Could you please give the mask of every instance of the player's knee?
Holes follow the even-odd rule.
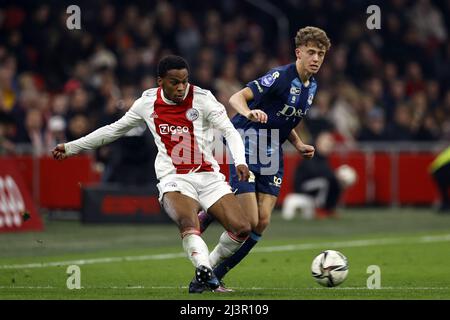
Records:
[[[255,230],[257,228],[259,221],[258,217],[256,215],[254,218],[250,219],[249,223],[250,221],[250,224],[251,230]]]
[[[246,222],[240,222],[234,226],[233,234],[238,237],[238,238],[243,239],[247,238],[250,234],[251,230],[251,226],[250,223]]]
[[[197,225],[196,221],[190,218],[182,218],[177,221],[179,227],[180,233],[184,233],[187,230],[199,230],[199,226]]]
[[[262,217],[264,218],[260,218],[257,225],[255,229],[257,232],[261,234],[269,225],[270,223],[270,217]]]

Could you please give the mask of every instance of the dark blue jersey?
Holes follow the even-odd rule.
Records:
[[[261,109],[268,115],[268,119],[267,123],[252,122],[245,117],[239,114],[232,118],[232,122],[239,131],[244,130],[244,141],[246,145],[246,150],[247,156],[254,155],[257,150],[261,149],[265,149],[268,157],[275,152],[282,152],[281,146],[287,139],[290,133],[298,124],[308,111],[311,105],[317,89],[317,83],[313,77],[309,78],[309,83],[306,88],[300,80],[295,63],[278,67],[271,70],[264,76],[247,84],[247,86],[253,91],[254,99],[249,102],[249,109]]]

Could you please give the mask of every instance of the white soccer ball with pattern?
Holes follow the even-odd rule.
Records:
[[[347,277],[348,273],[348,262],[346,257],[341,253],[337,251],[333,250],[326,250],[322,252],[313,260],[311,268],[313,278],[321,285],[327,287],[334,287],[339,285],[344,282]]]
[[[351,167],[347,165],[342,165],[336,169],[336,176],[337,178],[340,182],[346,188],[351,186],[356,182],[357,178],[357,174],[355,170]]]

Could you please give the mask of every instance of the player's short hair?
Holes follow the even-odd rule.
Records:
[[[179,56],[173,55],[168,55],[161,59],[158,64],[157,69],[157,76],[160,77],[164,77],[169,70],[177,69],[175,70],[186,69],[189,71],[189,69],[187,61],[183,58]]]
[[[303,45],[307,45],[310,41],[311,42],[318,46],[321,49],[325,49],[327,52],[331,46],[331,42],[325,32],[326,31],[316,27],[308,26],[298,30],[295,39],[295,44],[297,48]]]

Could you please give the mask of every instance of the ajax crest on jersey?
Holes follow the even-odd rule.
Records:
[[[321,285],[327,287],[334,287],[339,285],[344,282],[347,277],[348,273],[348,262],[346,257],[341,253],[337,251],[333,250],[325,250],[315,257],[312,263],[311,268],[313,278]]]
[[[186,118],[191,121],[195,121],[199,116],[199,112],[198,110],[194,108],[191,108],[186,111]]]

